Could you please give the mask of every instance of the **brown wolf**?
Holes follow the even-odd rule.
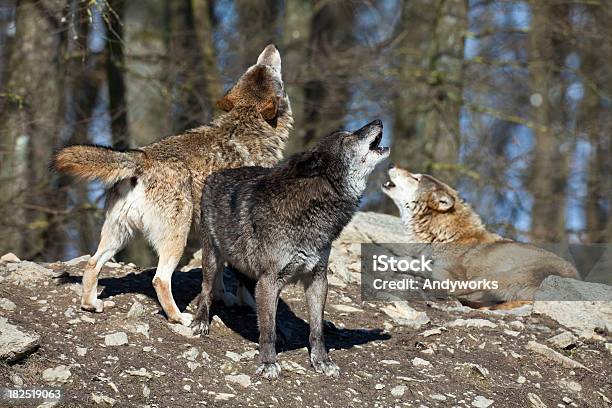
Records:
[[[563,277],[578,278],[578,272],[571,264],[555,254],[532,245],[511,241],[487,230],[477,213],[465,202],[459,196],[457,192],[446,184],[427,174],[415,174],[392,166],[388,172],[390,180],[382,186],[382,191],[393,200],[399,209],[401,218],[411,238],[417,243],[435,243],[434,254],[434,264],[433,277],[437,279],[466,280],[481,280],[498,281],[498,289],[481,291],[456,293],[461,299],[473,304],[483,306],[512,301],[530,301],[542,281],[549,275],[558,275]]]
[[[259,56],[256,64],[250,67],[217,104],[225,112],[211,123],[133,150],[120,151],[98,146],[78,145],[64,148],[55,156],[54,167],[59,171],[87,179],[97,179],[110,186],[107,197],[106,216],[98,249],[89,261],[83,276],[83,293],[81,306],[84,310],[102,312],[105,304],[97,298],[97,284],[99,272],[105,263],[126,245],[136,231],[141,231],[160,256],[153,284],[159,301],[169,320],[189,326],[192,319],[190,314],[180,312],[173,298],[171,290],[171,277],[182,255],[191,225],[199,225],[202,186],[207,176],[216,170],[251,165],[270,167],[279,161],[293,121],[289,100],[282,83],[280,54],[274,45],[268,45]]]

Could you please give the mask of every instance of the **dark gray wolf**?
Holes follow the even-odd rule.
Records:
[[[153,283],[159,301],[169,320],[189,326],[193,317],[189,314],[180,312],[172,296],[171,277],[182,255],[191,225],[199,225],[201,192],[204,181],[211,173],[222,168],[258,165],[270,167],[279,161],[292,124],[292,116],[289,100],[283,88],[280,55],[274,45],[268,45],[259,56],[256,64],[250,67],[246,72],[218,103],[219,108],[227,112],[209,124],[137,149],[123,152],[104,147],[80,145],[64,148],[55,157],[54,166],[59,171],[87,179],[99,179],[109,187],[105,220],[98,249],[89,261],[83,275],[83,293],[81,307],[87,311],[102,312],[105,304],[97,298],[97,284],[99,272],[105,263],[126,245],[136,231],[141,231],[159,254],[159,261]]]
[[[532,245],[511,241],[487,230],[478,214],[465,201],[460,198],[458,192],[446,184],[427,174],[414,174],[406,170],[391,166],[388,172],[390,180],[382,186],[383,192],[391,198],[399,209],[401,218],[412,240],[417,243],[452,244],[435,246],[439,249],[434,259],[440,266],[434,268],[435,279],[474,280],[485,279],[498,282],[499,289],[463,294],[467,300],[483,306],[503,303],[496,308],[505,308],[531,301],[535,292],[546,276],[555,275],[572,278],[578,278],[578,272],[571,264],[553,253]]]
[[[259,167],[248,167],[221,171],[213,174],[206,180],[202,198],[202,261],[203,283],[194,325],[197,332],[208,333],[213,288],[226,262],[252,280],[256,280],[255,295],[260,336],[259,340],[261,364],[256,372],[269,379],[278,377],[281,367],[276,363],[275,339],[275,323],[277,304],[281,290],[285,284],[300,281],[304,286],[309,311],[310,327],[311,362],[315,370],[330,376],[338,376],[339,368],[328,356],[323,340],[323,313],[327,291],[327,264],[331,243],[350,220],[357,209],[369,175],[376,165],[389,155],[389,148],[379,146],[382,136],[382,122],[377,120],[354,132],[336,132],[323,138],[313,150],[296,154],[270,169]]]

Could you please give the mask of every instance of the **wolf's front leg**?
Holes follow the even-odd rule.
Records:
[[[311,363],[316,372],[326,374],[327,376],[338,377],[340,372],[339,368],[329,357],[325,346],[323,330],[323,316],[327,293],[327,256],[324,256],[314,268],[310,277],[304,282],[304,286],[308,308],[310,324],[310,333],[309,340],[311,349],[310,354]]]
[[[277,357],[275,347],[276,329],[276,313],[279,295],[281,288],[275,273],[268,273],[260,278],[256,285],[255,290],[258,324],[260,333],[259,342],[260,359],[261,363],[256,372],[268,379],[276,379],[280,374],[281,369],[277,361]]]

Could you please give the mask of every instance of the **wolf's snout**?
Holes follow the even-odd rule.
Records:
[[[281,59],[280,54],[275,44],[268,44],[264,49],[259,56],[257,60],[257,64],[267,65],[273,68],[279,72],[281,71]]]

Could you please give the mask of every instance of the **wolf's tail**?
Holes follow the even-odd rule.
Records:
[[[138,150],[122,151],[115,150],[107,147],[88,145],[74,145],[62,149],[54,156],[52,165],[58,171],[78,177],[90,180],[98,179],[107,185],[111,185],[121,180],[136,176],[138,169],[142,164],[144,153]]]

